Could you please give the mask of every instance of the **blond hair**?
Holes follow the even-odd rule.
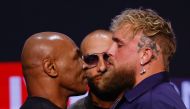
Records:
[[[165,20],[154,11],[150,9],[128,9],[124,11],[121,14],[116,16],[113,20],[110,27],[110,30],[114,32],[115,31],[119,29],[124,25],[128,24],[132,26],[133,33],[135,34],[139,31],[143,31],[144,34],[148,37],[156,42],[160,47],[162,51],[162,53],[164,57],[165,64],[168,65],[171,58],[175,52],[176,50],[176,44],[175,35],[171,26],[170,22],[169,22]]]

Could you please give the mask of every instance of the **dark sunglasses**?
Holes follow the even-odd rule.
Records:
[[[107,53],[103,52],[104,53],[96,53],[88,55],[82,56],[83,61],[88,65],[88,67],[92,68],[93,67],[97,66],[97,65],[99,61],[101,55],[106,63],[107,63],[109,58],[109,55]]]

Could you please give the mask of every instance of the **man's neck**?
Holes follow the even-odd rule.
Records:
[[[47,89],[46,86],[43,90],[43,88],[38,90],[32,90],[31,92],[31,96],[36,96],[48,99],[48,100],[54,104],[62,109],[66,109],[66,105],[68,97],[68,95],[59,91],[60,90],[56,90],[59,88],[51,88]]]
[[[152,70],[149,69],[143,74],[138,73],[136,76],[136,82],[134,86],[134,87],[144,80],[145,79],[153,75],[158,73],[163,72],[166,70],[164,69],[158,69],[154,70],[156,69]]]

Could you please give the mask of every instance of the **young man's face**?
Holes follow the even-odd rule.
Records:
[[[133,32],[130,27],[131,26],[124,26],[114,32],[113,38],[112,38],[114,42],[108,51],[108,55],[109,53],[111,56],[110,61],[111,59],[112,63],[109,68],[110,68],[110,72],[111,72],[109,76],[113,78],[109,80],[103,84],[114,84],[121,88],[131,88],[134,86],[136,79],[135,81],[136,71],[137,65],[141,63],[139,61],[138,44],[139,40],[142,33],[138,33],[134,36],[133,37]],[[115,80],[115,84],[114,82],[113,80]],[[113,75],[115,76],[112,76]]]

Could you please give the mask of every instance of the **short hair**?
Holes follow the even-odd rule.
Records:
[[[120,28],[124,25],[128,24],[131,25],[134,36],[138,31],[141,31],[148,37],[156,42],[160,47],[162,51],[163,56],[166,63],[164,64],[169,64],[169,61],[176,51],[176,44],[175,35],[171,26],[170,22],[169,22],[165,20],[154,11],[150,9],[144,9],[138,8],[140,9],[127,9],[121,13],[122,14],[116,16],[112,21],[110,28],[111,31],[115,31]]]

